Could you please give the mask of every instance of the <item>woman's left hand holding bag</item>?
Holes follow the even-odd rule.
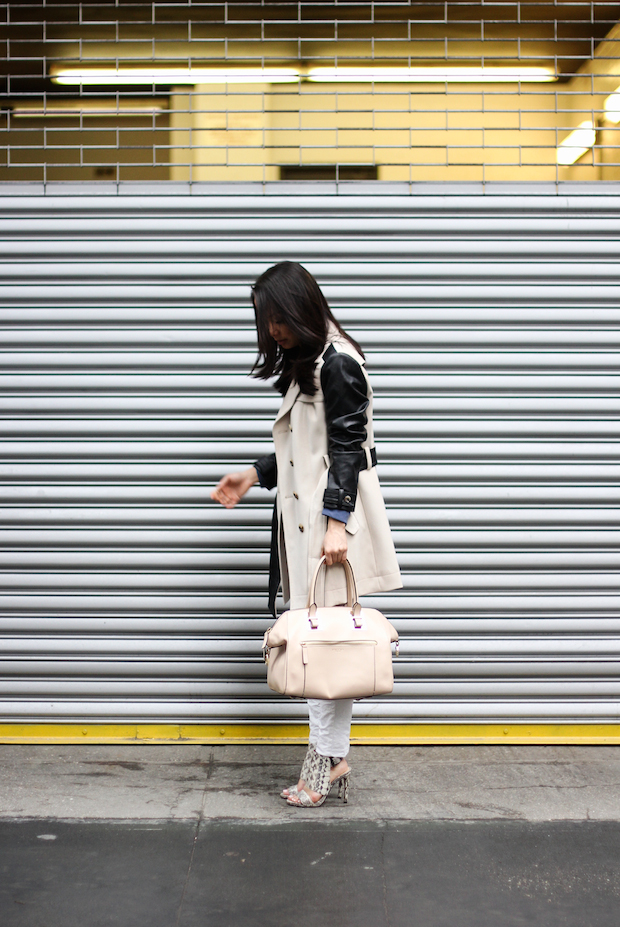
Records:
[[[327,530],[325,535],[321,552],[326,558],[326,563],[329,567],[335,563],[340,563],[344,562],[347,556],[348,545],[346,531],[346,525],[342,521],[329,517]]]

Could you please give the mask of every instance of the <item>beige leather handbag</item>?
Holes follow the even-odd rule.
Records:
[[[398,654],[398,633],[391,623],[376,609],[362,608],[357,599],[354,575],[348,559],[343,564],[347,582],[347,606],[316,607],[316,589],[319,572],[326,560],[323,556],[316,569],[310,587],[307,607],[284,612],[264,636],[263,653],[267,668],[267,683],[272,690],[289,696],[325,699],[361,698],[390,693],[394,684],[391,643],[395,641]]]

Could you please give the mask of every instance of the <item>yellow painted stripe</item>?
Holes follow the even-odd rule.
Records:
[[[287,723],[170,724],[24,723],[0,723],[0,743],[57,744],[91,743],[106,744],[180,744],[300,744],[308,741],[308,725]],[[352,729],[352,743],[358,745],[472,744],[620,744],[620,724],[414,724],[375,724],[355,723]]]

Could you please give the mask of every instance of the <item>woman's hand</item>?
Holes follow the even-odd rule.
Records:
[[[218,484],[211,492],[211,498],[220,503],[227,508],[233,508],[255,483],[259,481],[255,466],[251,466],[247,470],[240,472],[228,474],[222,478]]]
[[[321,553],[325,555],[326,559],[326,563],[329,567],[335,563],[342,563],[346,558],[348,547],[346,532],[346,525],[342,522],[336,519],[330,517],[328,520],[328,527],[324,539]]]

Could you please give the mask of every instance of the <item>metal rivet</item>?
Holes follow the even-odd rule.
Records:
[[[344,500],[345,502],[350,503],[351,501],[351,496],[347,495]]]

